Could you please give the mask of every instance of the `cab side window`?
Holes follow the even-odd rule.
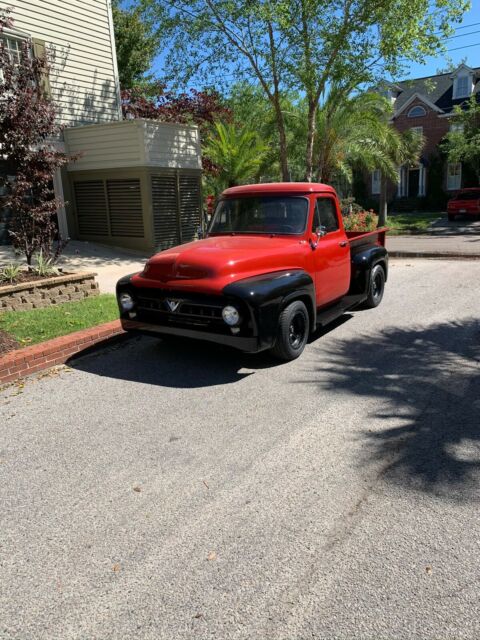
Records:
[[[314,230],[320,226],[324,227],[327,233],[335,231],[339,229],[336,207],[333,199],[329,198],[318,198],[316,202],[313,223],[313,228]]]

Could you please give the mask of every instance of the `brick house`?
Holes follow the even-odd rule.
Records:
[[[398,209],[433,208],[442,207],[451,194],[465,186],[476,186],[474,177],[462,163],[449,163],[439,150],[439,144],[451,128],[455,126],[454,105],[463,105],[474,93],[480,103],[480,67],[472,68],[462,64],[453,72],[395,83],[386,83],[382,88],[382,93],[391,100],[394,110],[391,123],[400,133],[409,129],[417,129],[426,139],[420,160],[416,167],[403,166],[398,169],[398,185],[389,185],[388,200]],[[374,171],[368,178],[367,193],[370,200],[375,201],[380,195],[380,171]]]
[[[13,4],[13,28],[3,30],[2,41],[13,61],[18,63],[23,42],[27,42],[33,56],[41,56],[53,61],[44,89],[56,105],[58,122],[65,128],[60,139],[48,141],[71,155],[80,154],[79,160],[58,172],[54,179],[55,194],[68,203],[57,212],[59,233],[64,237],[93,241],[150,252],[193,239],[199,225],[201,209],[201,154],[198,127],[142,120],[123,120],[115,47],[111,0],[40,0],[0,1],[0,9],[5,10]],[[12,214],[1,204],[4,193],[0,193],[0,244],[9,242],[8,229]],[[0,172],[10,182],[15,180],[14,171],[0,156]]]

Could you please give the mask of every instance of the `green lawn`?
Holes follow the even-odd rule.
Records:
[[[402,213],[400,214],[392,214],[388,216],[387,226],[389,227],[391,235],[399,235],[403,233],[427,231],[428,227],[435,221],[443,217],[442,213]]]
[[[118,309],[115,296],[108,293],[80,301],[51,306],[46,308],[23,311],[9,311],[0,313],[0,329],[13,337],[23,346],[37,343],[110,321],[118,318]]]

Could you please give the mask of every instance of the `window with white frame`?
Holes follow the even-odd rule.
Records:
[[[20,63],[22,48],[22,44],[26,39],[19,37],[15,37],[8,35],[3,35],[2,38],[3,43],[11,61],[15,64],[19,64]]]
[[[449,128],[449,131],[452,132],[463,132],[464,128],[464,125],[461,123],[452,123]]]
[[[408,111],[407,117],[411,118],[418,117],[423,117],[427,115],[426,109],[422,106],[421,105],[417,105],[413,107]]]
[[[15,65],[19,65],[21,60],[22,46],[26,39],[25,37],[14,36],[8,35],[3,35],[0,39],[3,43],[6,51],[11,61]],[[3,71],[4,70],[0,69],[0,81],[3,81]]]
[[[376,195],[380,194],[381,180],[381,174],[380,170],[377,169],[372,172],[371,177],[372,182],[371,183],[371,189],[372,195]]]
[[[447,168],[447,190],[457,190],[461,188],[461,176],[462,168],[461,163],[457,162],[458,163],[448,163]]]
[[[472,89],[472,79],[470,74],[464,74],[457,76],[454,80],[453,98],[456,99],[460,98],[469,97],[471,93]]]

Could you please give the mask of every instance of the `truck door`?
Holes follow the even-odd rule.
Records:
[[[335,198],[327,195],[316,198],[313,220],[312,232],[316,233],[319,227],[325,235],[319,237],[317,247],[313,253],[315,273],[316,302],[318,307],[326,305],[344,296],[349,291],[351,270],[350,261],[350,249],[345,232],[339,221],[339,213]]]

